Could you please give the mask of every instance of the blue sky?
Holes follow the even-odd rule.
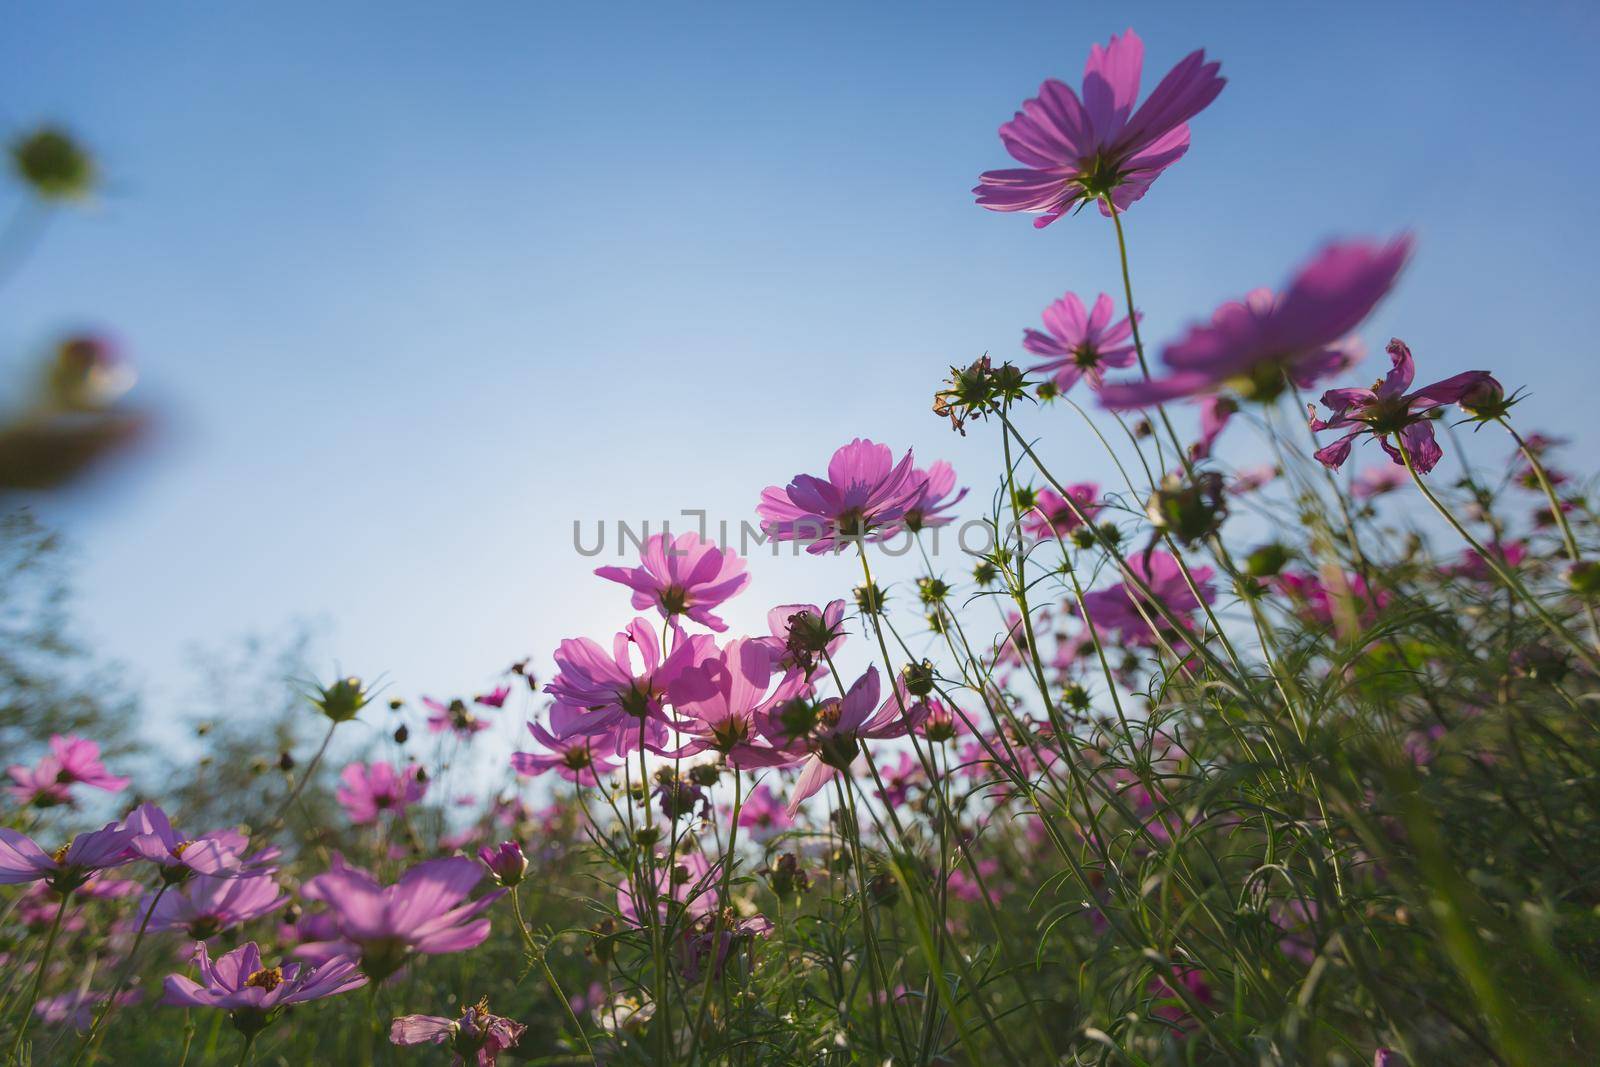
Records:
[[[624,590],[592,578],[570,545],[573,519],[673,517],[684,507],[748,519],[761,487],[824,465],[832,448],[857,433],[953,461],[988,496],[995,435],[954,436],[927,409],[946,367],[984,352],[1016,357],[1022,328],[1063,291],[1116,291],[1112,233],[1090,214],[1036,233],[1024,219],[976,209],[968,191],[979,171],[1007,164],[994,130],[1049,75],[1076,82],[1089,45],[1132,24],[1147,41],[1146,88],[1192,47],[1221,59],[1229,87],[1193,124],[1193,149],[1128,216],[1136,289],[1154,343],[1227,298],[1282,279],[1326,237],[1417,231],[1420,253],[1365,335],[1374,351],[1397,332],[1433,378],[1480,365],[1532,391],[1524,413],[1592,455],[1599,311],[1590,259],[1600,225],[1595,196],[1598,11],[1587,5],[1267,5],[1105,4],[65,5],[15,7],[0,45],[0,130],[56,119],[95,145],[108,179],[97,205],[59,218],[22,275],[0,291],[0,351],[21,360],[61,329],[88,324],[115,331],[141,366],[140,397],[162,415],[163,433],[138,459],[45,510],[78,544],[83,627],[169,710],[190,645],[312,617],[331,621],[314,668],[390,673],[401,692],[471,690],[513,659],[573,634],[607,635],[630,617]],[[754,584],[731,618],[754,628],[771,604],[843,593],[851,563],[757,558]],[[1067,475],[1099,477],[1107,466],[1071,413],[1056,408],[1034,420]]]

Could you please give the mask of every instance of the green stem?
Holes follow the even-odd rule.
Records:
[[[72,893],[68,891],[63,894],[48,933],[46,941],[38,963],[31,994],[26,1003],[25,1009],[7,1056],[8,1061],[16,1062],[25,1036],[41,992],[49,962],[61,928],[65,912]]]

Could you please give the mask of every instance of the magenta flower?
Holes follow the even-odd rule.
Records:
[[[553,769],[564,780],[580,785],[596,786],[602,776],[608,775],[622,766],[622,762],[613,758],[614,752],[610,737],[606,735],[593,736],[578,734],[565,739],[556,737],[536,721],[530,721],[526,726],[537,742],[549,751],[545,753],[513,752],[510,763],[516,773],[535,777]]]
[[[501,709],[511,692],[510,686],[502,685],[487,693],[478,695],[474,699],[474,703],[496,709]]]
[[[551,712],[551,730],[557,737],[601,733],[625,724],[629,729],[618,731],[616,750],[621,754],[637,747],[640,722],[661,719],[667,686],[681,671],[715,649],[710,635],[678,636],[670,653],[663,659],[655,628],[645,618],[637,618],[615,637],[610,655],[596,642],[587,638],[562,640],[554,655],[558,673],[544,688],[557,701]],[[640,664],[635,666],[635,650]]]
[[[678,718],[672,725],[691,740],[671,756],[691,756],[708,750],[721,753],[729,766],[740,769],[778,766],[796,762],[801,757],[790,748],[772,746],[760,732],[761,725],[787,703],[807,690],[804,677],[794,672],[780,676],[775,687],[772,683],[777,666],[771,645],[763,639],[732,639],[723,649],[681,672],[668,691]]]
[[[787,808],[792,816],[804,801],[824,787],[836,774],[849,768],[860,751],[862,740],[902,737],[914,730],[926,715],[928,706],[905,691],[903,680],[898,681],[895,689],[880,706],[878,699],[880,688],[879,677],[875,667],[870,667],[841,698],[831,698],[818,705],[815,726],[804,740],[811,753],[800,773]],[[768,727],[775,740],[784,736],[785,724],[774,719]]]
[[[362,972],[380,983],[401,968],[416,954],[432,955],[459,952],[478,947],[490,934],[490,921],[480,915],[505,893],[497,889],[472,902],[467,897],[483,876],[483,866],[463,857],[428,860],[409,869],[394,885],[381,885],[368,871],[346,865],[337,855],[330,870],[309,880],[303,891],[305,898],[326,904],[335,920],[344,954],[360,957]],[[308,959],[308,953],[322,954],[316,945],[301,945],[294,954]]]
[[[716,632],[726,631],[727,625],[711,611],[747,587],[750,579],[743,561],[733,549],[702,541],[695,533],[687,532],[671,540],[665,532],[648,538],[642,550],[641,566],[633,568],[610,566],[598,568],[595,575],[626,585],[634,592],[630,603],[635,610],[657,609],[668,620],[683,616]]]
[[[1082,605],[1089,622],[1098,629],[1113,631],[1130,644],[1150,644],[1153,640],[1152,627],[1165,634],[1171,627],[1151,601],[1157,601],[1182,622],[1201,605],[1184,576],[1177,560],[1169,553],[1155,551],[1128,556],[1127,568],[1138,581],[1125,580],[1115,586],[1085,594]],[[1212,585],[1214,570],[1208,567],[1195,567],[1190,570],[1196,587],[1207,604],[1213,602],[1215,594]],[[1149,590],[1149,594],[1139,587],[1141,583]]]
[[[1099,501],[1100,486],[1094,483],[1079,483],[1065,487],[1072,503],[1050,489],[1039,490],[1035,495],[1033,508],[1023,514],[1022,521],[1024,532],[1034,539],[1041,540],[1067,535],[1084,524],[1078,513],[1091,521],[1103,506]]]
[[[956,492],[956,473],[949,463],[941,460],[933,462],[926,471],[920,470],[913,471],[913,478],[925,482],[920,496],[906,511],[903,517],[903,524],[914,533],[926,528],[933,528],[946,525],[954,520],[954,515],[948,513],[968,494],[965,486]]]
[[[1242,398],[1266,402],[1278,396],[1290,382],[1303,389],[1353,364],[1360,351],[1348,336],[1390,290],[1409,256],[1413,241],[1404,235],[1385,245],[1356,241],[1329,245],[1300,270],[1281,297],[1259,288],[1240,301],[1225,303],[1214,312],[1210,323],[1191,327],[1185,337],[1163,349],[1161,360],[1171,373],[1164,379],[1108,384],[1100,393],[1102,406],[1114,410],[1136,408],[1225,389]]]
[[[1093,45],[1084,72],[1081,96],[1054,78],[1043,83],[1038,97],[1025,101],[1020,112],[999,130],[1006,149],[1024,168],[983,172],[974,191],[978,204],[991,210],[1043,213],[1033,224],[1043,228],[1089,199],[1102,199],[1101,212],[1110,214],[1102,198],[1109,197],[1120,212],[1142,197],[1156,178],[1184,154],[1190,144],[1187,122],[1212,102],[1225,84],[1216,62],[1207,63],[1203,50],[1188,54],[1163,80],[1135,112],[1143,65],[1143,44],[1131,29],[1105,46]]]
[[[99,830],[80,833],[68,844],[51,853],[44,852],[31,838],[11,828],[0,828],[0,884],[20,884],[41,880],[58,892],[70,892],[81,886],[96,872],[120,866],[137,857],[131,846],[135,832],[117,823],[108,823]]]
[[[1414,364],[1409,347],[1396,338],[1387,347],[1393,364],[1388,374],[1369,388],[1331,389],[1323,394],[1322,403],[1331,410],[1329,420],[1318,419],[1312,406],[1310,427],[1314,431],[1353,428],[1341,438],[1315,452],[1315,459],[1336,470],[1346,461],[1357,436],[1372,435],[1397,465],[1404,465],[1407,454],[1418,473],[1429,473],[1443,455],[1432,428],[1430,412],[1437,407],[1457,402],[1486,387],[1500,388],[1488,371],[1467,371],[1408,393],[1414,378]],[[1399,446],[1390,437],[1399,438]]]
[[[164,811],[155,804],[146,802],[134,810],[125,821],[125,826],[136,831],[131,846],[137,854],[155,863],[162,869],[163,878],[170,882],[183,881],[193,874],[227,877],[237,877],[243,870],[243,852],[248,846],[248,838],[236,830],[220,830],[185,839],[175,831]]]
[[[170,887],[156,899],[155,894],[148,894],[140,906],[141,915],[149,913],[149,928],[159,931],[183,931],[196,940],[204,940],[270,913],[287,904],[289,899],[271,875],[261,874],[243,877],[221,877],[195,874],[180,886]]]
[[[341,785],[336,792],[336,798],[353,824],[360,825],[376,822],[381,812],[403,813],[405,809],[421,800],[427,791],[427,783],[419,766],[410,763],[398,770],[387,762],[376,761],[367,764],[353,763],[346,766],[340,776]]]
[[[1106,293],[1099,294],[1091,311],[1087,311],[1078,295],[1070,292],[1044,309],[1042,320],[1048,332],[1025,329],[1023,347],[1029,352],[1046,358],[1028,368],[1031,373],[1048,373],[1058,391],[1066,393],[1082,378],[1095,390],[1103,384],[1104,367],[1127,368],[1136,362],[1136,350],[1131,342],[1132,322],[1127,318],[1112,321],[1116,306]]]
[[[470,1061],[480,1067],[493,1067],[499,1053],[517,1044],[526,1027],[509,1019],[490,1014],[487,998],[470,1007],[457,1019],[425,1015],[413,1015],[394,1018],[389,1037],[393,1044],[403,1046],[426,1044],[447,1045],[453,1053],[452,1067],[461,1067]]]
[[[423,696],[422,703],[430,712],[427,721],[429,731],[433,733],[451,732],[464,740],[470,740],[476,734],[491,727],[490,722],[475,715],[462,699],[453,699],[447,704],[431,697]]]
[[[758,842],[794,826],[794,820],[767,784],[757,784],[744,799],[740,809],[738,824],[740,828],[749,831]]]
[[[496,846],[482,846],[478,852],[479,859],[488,869],[499,885],[509,887],[519,884],[526,873],[529,861],[520,846],[512,841],[503,841]]]
[[[1376,622],[1379,612],[1388,602],[1388,594],[1383,590],[1372,590],[1360,575],[1329,568],[1321,574],[1286,571],[1276,576],[1274,582],[1295,604],[1303,618],[1316,625],[1331,626],[1338,624],[1347,629],[1356,626],[1370,626]]]
[[[1369,467],[1356,474],[1352,480],[1350,492],[1352,497],[1359,500],[1369,500],[1397,489],[1406,484],[1408,479],[1403,469],[1390,465]]]
[[[1200,410],[1200,437],[1190,448],[1190,459],[1196,461],[1210,457],[1214,444],[1232,417],[1238,410],[1238,403],[1231,397],[1216,395],[1201,397],[1197,404]]]
[[[716,906],[720,866],[715,869],[701,852],[687,852],[675,857],[671,865],[658,865],[654,877],[654,896],[660,920],[664,924],[670,920],[674,911],[680,911],[688,918],[697,918],[714,913]],[[635,900],[632,880],[624,880],[618,887],[617,904],[619,913],[633,926],[642,926],[642,916],[650,905]]]
[[[355,961],[341,957],[310,968],[292,962],[269,968],[264,965],[256,942],[248,942],[218,958],[213,964],[204,942],[195,945],[193,959],[200,972],[200,983],[177,973],[165,977],[163,1005],[227,1010],[235,1026],[244,1034],[253,1035],[270,1023],[288,1006],[337,995],[365,985],[368,980],[358,972]]]
[[[82,991],[74,989],[65,993],[40,999],[35,1005],[34,1011],[44,1025],[55,1026],[66,1024],[81,1033],[90,1029],[95,1015],[100,1007],[109,999],[105,991]],[[142,991],[138,989],[129,989],[116,995],[114,1006],[119,1007],[137,1004],[143,999]]]
[[[897,464],[889,447],[858,438],[837,450],[831,458],[826,479],[804,474],[795,475],[786,488],[769,487],[763,491],[758,509],[764,531],[775,541],[806,541],[809,554],[822,554],[848,545],[887,539],[898,531],[907,512],[920,504],[928,479],[916,470],[910,450]]]
[[[129,785],[130,778],[110,774],[101,761],[99,746],[93,741],[72,735],[52,735],[48,743],[50,751],[32,767],[13,765],[6,770],[16,783],[9,791],[21,804],[45,807],[71,803],[70,786],[79,785],[111,792],[119,792]]]
[[[778,670],[800,670],[809,677],[825,677],[826,667],[818,665],[818,657],[824,660],[836,654],[846,639],[843,623],[846,607],[843,599],[837,599],[820,608],[813,604],[791,604],[774,607],[767,615],[771,637],[763,639],[773,648]]]

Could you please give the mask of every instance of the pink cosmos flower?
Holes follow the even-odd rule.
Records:
[[[416,954],[447,954],[475,948],[490,935],[490,921],[480,916],[506,892],[497,889],[472,902],[467,897],[483,876],[483,866],[462,856],[425,861],[406,871],[395,885],[383,885],[365,870],[347,865],[337,854],[330,870],[307,881],[303,893],[306,899],[326,903],[337,925],[340,940],[334,945],[301,945],[294,953],[304,959],[335,952],[360,958],[363,973],[380,983],[401,968]]]
[[[777,606],[768,612],[768,622],[772,637],[764,639],[773,649],[778,670],[799,670],[813,678],[826,676],[827,668],[818,663],[818,656],[824,661],[836,654],[845,641],[843,623],[846,607],[843,599],[837,599],[820,608],[813,604],[791,604]]]
[[[1120,212],[1142,197],[1156,178],[1186,152],[1190,142],[1187,122],[1212,102],[1225,84],[1216,62],[1207,63],[1203,50],[1191,53],[1172,69],[1135,112],[1143,65],[1143,44],[1131,29],[1104,46],[1092,46],[1084,72],[1081,96],[1054,78],[1043,83],[1038,97],[1025,101],[1020,112],[999,130],[1006,149],[1024,168],[984,172],[974,192],[980,205],[991,210],[1044,213],[1033,225],[1043,228],[1085,201],[1109,196]]]
[[[131,846],[135,832],[117,823],[108,823],[99,830],[79,833],[69,844],[47,854],[28,836],[10,828],[0,828],[0,884],[20,884],[41,880],[58,892],[70,892],[81,886],[96,872],[120,866],[137,857]]]
[[[1243,399],[1267,402],[1282,393],[1288,381],[1303,389],[1352,365],[1360,350],[1348,336],[1390,290],[1411,252],[1411,237],[1401,236],[1384,245],[1363,241],[1330,244],[1299,272],[1282,295],[1276,297],[1267,289],[1254,290],[1241,301],[1224,303],[1206,324],[1191,327],[1185,337],[1163,349],[1161,360],[1170,372],[1167,378],[1109,384],[1100,393],[1102,406],[1114,410],[1137,408],[1226,389]]]
[[[1238,409],[1238,403],[1231,397],[1215,395],[1201,397],[1197,402],[1200,412],[1200,438],[1190,446],[1190,457],[1193,462],[1210,457],[1214,445],[1221,433]]]
[[[906,528],[914,533],[926,528],[933,528],[946,525],[954,520],[954,516],[948,513],[968,494],[965,486],[956,492],[956,473],[948,462],[940,460],[933,463],[925,470],[914,470],[913,479],[925,482],[921,494],[906,510],[902,520]]]
[[[1322,402],[1331,412],[1327,421],[1316,418],[1314,405],[1311,409],[1312,431],[1353,428],[1341,438],[1315,452],[1315,459],[1336,470],[1347,460],[1356,438],[1365,434],[1373,435],[1398,466],[1406,463],[1401,448],[1419,473],[1429,473],[1443,455],[1435,438],[1428,413],[1439,406],[1455,403],[1488,385],[1499,390],[1499,385],[1487,371],[1467,371],[1408,393],[1414,378],[1414,364],[1409,347],[1396,338],[1387,347],[1393,364],[1388,374],[1369,388],[1336,388],[1323,393]],[[1399,437],[1400,447],[1391,440],[1391,436]]]
[[[480,1067],[493,1067],[500,1052],[516,1046],[526,1027],[509,1019],[490,1014],[487,998],[470,1007],[457,1019],[425,1015],[413,1015],[394,1018],[389,1037],[393,1044],[403,1046],[426,1044],[448,1045],[453,1053],[452,1067],[462,1067],[470,1061]]]
[[[431,697],[423,696],[422,703],[430,712],[427,721],[429,731],[433,733],[451,732],[464,740],[471,740],[474,735],[491,727],[491,722],[474,715],[463,699],[453,699],[447,704]]]
[[[403,813],[405,809],[421,800],[427,792],[428,785],[419,766],[410,763],[398,770],[387,762],[375,761],[371,763],[352,763],[346,766],[340,776],[341,785],[336,792],[336,797],[354,826],[376,822],[381,812]]]
[[[511,692],[511,686],[502,685],[487,693],[478,695],[474,699],[474,703],[496,709],[501,709]]]
[[[908,693],[901,679],[887,700],[879,705],[880,680],[875,667],[870,667],[841,698],[831,698],[818,705],[815,726],[805,740],[811,752],[795,785],[788,807],[791,817],[803,802],[821,789],[841,771],[849,768],[860,751],[863,740],[903,737],[917,727],[926,715],[928,706]],[[783,736],[783,724],[773,721],[768,728],[776,740]]]
[[[609,775],[623,765],[621,761],[613,758],[614,752],[610,738],[605,735],[592,736],[580,734],[564,739],[556,737],[536,721],[530,721],[526,726],[537,742],[549,751],[545,753],[515,752],[511,757],[511,765],[518,774],[537,776],[553,769],[564,780],[580,785],[595,786],[603,776]]]
[[[654,627],[645,618],[637,618],[615,637],[610,655],[596,642],[585,637],[561,641],[554,655],[558,673],[544,688],[556,701],[550,716],[551,731],[561,739],[580,733],[594,735],[624,724],[629,728],[617,731],[616,750],[622,755],[638,745],[639,723],[650,719],[660,723],[667,687],[683,670],[715,650],[710,635],[684,636],[679,632],[672,650],[664,659]]]
[[[762,782],[752,789],[741,805],[738,824],[741,829],[748,831],[755,840],[762,841],[793,826],[794,822],[769,786]]]
[[[1150,597],[1135,583],[1126,580],[1114,586],[1083,595],[1083,607],[1090,622],[1098,629],[1116,632],[1123,640],[1133,644],[1153,644],[1152,625],[1165,632],[1169,625],[1150,603],[1151,596],[1182,620],[1201,606],[1184,576],[1177,560],[1166,552],[1137,553],[1127,558],[1128,568],[1150,592]],[[1215,571],[1208,567],[1191,567],[1190,572],[1197,588],[1207,603],[1213,602],[1215,595],[1211,581]],[[1140,609],[1150,617],[1147,623]]]
[[[503,841],[496,846],[482,846],[478,852],[479,859],[489,870],[498,885],[509,887],[519,884],[526,873],[528,865],[527,857],[517,843],[512,841]]]
[[[1474,581],[1490,582],[1495,580],[1495,575],[1487,560],[1473,548],[1464,549],[1457,563],[1443,569],[1447,574]],[[1515,570],[1528,558],[1528,549],[1525,542],[1514,540],[1509,542],[1493,541],[1484,545],[1496,561],[1508,569]]]
[[[729,642],[721,651],[682,671],[669,687],[669,695],[678,718],[672,725],[691,740],[671,755],[676,758],[713,750],[722,754],[729,766],[744,770],[795,763],[800,757],[791,747],[774,747],[759,731],[760,726],[781,707],[807,690],[807,682],[796,672],[781,675],[773,686],[776,664],[772,646],[764,640],[739,638]]]
[[[129,778],[110,774],[100,759],[100,748],[95,742],[73,735],[52,735],[48,743],[50,751],[32,768],[21,765],[10,766],[7,772],[16,783],[9,791],[20,803],[43,807],[71,803],[70,787],[76,784],[115,793],[125,789],[130,782]]]
[[[1369,626],[1376,622],[1379,612],[1389,601],[1388,593],[1382,589],[1373,591],[1359,574],[1342,572],[1332,567],[1321,574],[1311,573],[1283,572],[1272,580],[1298,607],[1303,618],[1317,625],[1330,626],[1335,624]]]
[[[1279,474],[1278,468],[1271,464],[1264,464],[1236,471],[1234,478],[1228,487],[1228,492],[1234,495],[1246,495],[1257,491],[1274,480]]]
[[[751,581],[744,562],[734,550],[703,541],[692,531],[670,540],[668,533],[657,534],[646,540],[639,568],[608,566],[596,569],[595,574],[633,589],[632,607],[637,610],[657,609],[668,620],[682,616],[720,633],[728,627],[712,610],[742,591]]]
[[[1402,468],[1391,465],[1369,467],[1356,474],[1352,481],[1350,492],[1352,497],[1359,500],[1369,500],[1399,488],[1407,483],[1408,477]]]
[[[1048,373],[1059,392],[1066,393],[1082,378],[1094,389],[1099,389],[1103,382],[1104,367],[1125,368],[1134,365],[1137,351],[1131,342],[1132,324],[1126,317],[1113,322],[1115,307],[1111,297],[1104,293],[1099,294],[1091,311],[1087,311],[1078,295],[1069,292],[1049,305],[1041,316],[1048,332],[1025,329],[1023,347],[1029,352],[1046,358],[1028,368],[1029,373]]]
[[[91,1027],[95,1015],[101,1006],[106,1003],[108,996],[105,991],[82,991],[75,989],[65,993],[40,999],[33,1008],[42,1023],[49,1026],[69,1025],[81,1034]],[[121,1007],[139,1003],[144,996],[140,989],[129,989],[115,996],[115,1007]]]
[[[1151,1016],[1165,1021],[1181,1034],[1186,1034],[1197,1025],[1188,1005],[1164,976],[1152,976],[1147,985],[1147,992],[1152,998]],[[1214,994],[1201,969],[1179,965],[1173,969],[1178,982],[1196,1005],[1209,1009],[1214,1002]]]
[[[163,1005],[221,1009],[230,1013],[236,1027],[248,1035],[260,1031],[288,1006],[344,993],[367,984],[367,979],[358,972],[355,961],[341,956],[311,968],[294,963],[265,967],[256,942],[248,942],[212,961],[204,942],[196,944],[192,958],[200,973],[200,983],[178,973],[165,977]]]
[[[137,833],[130,844],[135,852],[158,865],[169,882],[181,881],[193,874],[234,877],[243,872],[243,853],[248,846],[248,837],[236,830],[229,829],[214,831],[189,839],[176,833],[163,809],[148,801],[134,810],[124,822]]]
[[[928,478],[917,471],[910,450],[897,464],[889,447],[857,438],[833,453],[826,479],[804,474],[796,475],[785,488],[769,487],[763,491],[758,509],[764,531],[775,541],[806,540],[808,554],[821,554],[865,541],[879,541],[892,536],[901,528],[903,516],[921,502]]]
[[[270,913],[287,904],[289,899],[271,875],[260,874],[246,877],[217,877],[206,875],[193,875],[182,885],[169,888],[156,899],[156,894],[148,894],[139,907],[140,915],[148,913],[150,929],[160,931],[183,931],[196,940],[204,940]]]
[[[675,857],[671,865],[657,864],[654,896],[661,921],[665,924],[676,910],[690,919],[712,914],[716,907],[718,881],[720,877],[720,866],[714,868],[701,852],[691,851]],[[642,926],[642,916],[650,905],[635,900],[630,882],[625,880],[617,890],[617,908],[622,917],[635,926]]]
[[[1084,523],[1078,513],[1092,521],[1103,506],[1099,501],[1100,488],[1099,484],[1086,482],[1065,486],[1072,503],[1050,489],[1039,490],[1035,495],[1033,508],[1022,515],[1023,531],[1036,540],[1052,539],[1057,536],[1065,537]]]

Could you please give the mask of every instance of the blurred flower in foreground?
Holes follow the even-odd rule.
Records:
[[[492,1067],[496,1062],[498,1053],[516,1045],[526,1027],[509,1019],[489,1013],[487,997],[469,1008],[457,1019],[425,1015],[413,1015],[395,1018],[391,1026],[390,1039],[393,1044],[404,1046],[431,1044],[448,1045],[454,1054],[452,1065],[465,1065],[469,1055],[478,1067]]]

